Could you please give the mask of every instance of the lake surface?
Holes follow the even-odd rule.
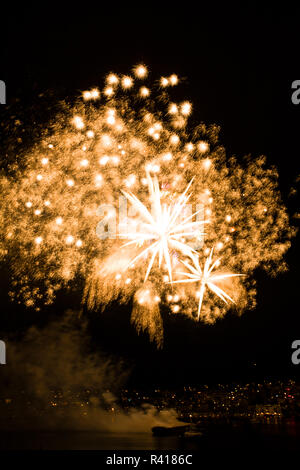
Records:
[[[202,430],[203,434],[199,437],[183,438],[175,436],[161,437],[154,437],[151,432],[137,432],[108,433],[93,431],[67,431],[29,430],[0,432],[0,450],[188,450],[195,451],[211,449],[242,449],[261,448],[265,450],[288,450],[293,451],[300,448],[300,423],[280,424],[249,424],[245,426],[227,426],[212,425]]]

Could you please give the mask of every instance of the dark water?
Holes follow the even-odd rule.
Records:
[[[136,433],[132,432],[122,433],[107,433],[91,431],[14,431],[0,432],[0,450],[180,450],[188,450],[195,451],[211,449],[249,449],[280,450],[295,451],[300,448],[300,423],[293,424],[249,424],[241,426],[227,426],[212,425],[202,430],[203,434],[199,437],[185,438],[173,436],[167,437],[154,437],[151,432],[147,433]]]

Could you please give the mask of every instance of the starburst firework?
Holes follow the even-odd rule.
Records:
[[[142,222],[139,229],[132,233],[121,234],[121,236],[131,239],[124,247],[132,245],[143,245],[147,242],[151,243],[148,247],[144,249],[130,262],[129,267],[136,262],[150,253],[150,259],[145,277],[146,282],[155,260],[158,254],[160,269],[163,259],[165,261],[170,280],[172,280],[172,271],[171,250],[173,249],[185,256],[192,254],[194,250],[191,247],[185,240],[190,237],[199,238],[204,234],[199,230],[204,221],[191,221],[201,210],[198,211],[181,220],[184,209],[191,196],[188,192],[192,182],[190,182],[186,189],[177,199],[173,205],[168,205],[162,202],[162,196],[157,178],[151,179],[148,173],[149,200],[152,205],[150,212],[147,208],[136,196],[131,193],[123,192],[132,205],[140,215]]]
[[[208,288],[227,304],[229,302],[236,303],[222,288],[220,288],[217,284],[227,279],[243,276],[239,274],[216,272],[212,271],[220,264],[220,258],[213,262],[212,259],[213,250],[212,248],[209,255],[206,259],[202,270],[199,260],[199,253],[194,254],[192,253],[188,256],[190,256],[193,264],[190,263],[184,260],[182,262],[190,272],[177,272],[177,274],[181,274],[187,278],[171,282],[171,284],[182,283],[196,283],[200,284],[200,289],[196,293],[199,298],[198,309],[198,320],[200,317],[201,309],[206,288]]]

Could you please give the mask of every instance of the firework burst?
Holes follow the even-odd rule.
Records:
[[[145,278],[146,282],[156,257],[158,254],[159,262],[159,268],[161,268],[162,260],[164,259],[170,279],[172,280],[172,268],[171,255],[172,249],[184,255],[191,255],[194,251],[189,244],[185,242],[186,237],[200,238],[203,234],[198,227],[205,221],[191,221],[201,210],[192,214],[180,221],[187,203],[191,196],[187,194],[191,184],[191,182],[187,187],[183,193],[174,204],[172,207],[162,203],[162,197],[157,178],[151,179],[148,173],[149,200],[152,204],[152,208],[151,213],[137,197],[132,194],[124,193],[133,206],[144,220],[141,225],[141,229],[131,233],[122,234],[123,236],[132,240],[124,245],[124,247],[134,244],[141,245],[148,241],[151,244],[140,252],[131,262],[128,267],[135,263],[149,253],[151,257],[148,266]]]
[[[286,269],[283,257],[295,232],[290,228],[287,212],[280,198],[277,169],[267,167],[265,157],[239,161],[226,157],[225,151],[218,141],[218,127],[201,124],[194,128],[189,127],[189,117],[193,109],[190,101],[177,102],[175,89],[181,79],[175,74],[159,79],[152,85],[146,65],[139,65],[128,75],[107,74],[101,87],[84,91],[76,104],[71,106],[63,105],[63,110],[42,134],[39,141],[30,148],[23,149],[22,156],[0,178],[2,199],[1,210],[0,251],[3,262],[7,263],[12,274],[9,297],[37,310],[54,301],[57,291],[65,287],[83,290],[83,302],[91,309],[102,309],[113,300],[126,303],[133,298],[132,320],[138,330],[146,330],[159,345],[162,341],[162,325],[159,305],[166,304],[171,314],[181,313],[195,319],[213,322],[233,306],[240,310],[255,306],[254,270],[260,267],[273,275]],[[221,257],[227,279],[213,272],[212,247],[217,256]],[[182,262],[187,270],[184,274],[185,281],[174,276]],[[136,215],[122,213],[124,198]],[[227,281],[235,288],[232,292],[217,286]],[[196,295],[201,287],[197,313]],[[22,129],[22,122],[18,122],[18,129]]]
[[[227,304],[229,302],[236,303],[223,289],[218,286],[218,283],[222,283],[224,280],[243,275],[239,274],[216,272],[212,272],[220,263],[220,258],[213,262],[212,261],[213,248],[206,259],[202,270],[199,261],[199,254],[190,253],[192,264],[184,260],[182,262],[189,272],[178,272],[176,273],[185,276],[185,279],[175,281],[171,281],[171,284],[182,283],[196,283],[200,284],[200,289],[195,293],[199,297],[198,310],[198,320],[200,317],[201,309],[206,288],[208,288],[222,300]]]

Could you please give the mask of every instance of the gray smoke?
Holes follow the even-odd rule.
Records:
[[[178,425],[175,411],[171,410],[160,412],[153,406],[145,404],[138,409],[122,410],[115,396],[125,383],[129,374],[121,360],[109,358],[103,354],[90,352],[89,337],[85,321],[78,317],[78,312],[69,311],[60,319],[54,321],[44,328],[31,327],[21,340],[7,342],[7,364],[0,369],[0,412],[1,416],[0,429],[56,429],[93,430],[109,432],[149,432],[154,425]]]

